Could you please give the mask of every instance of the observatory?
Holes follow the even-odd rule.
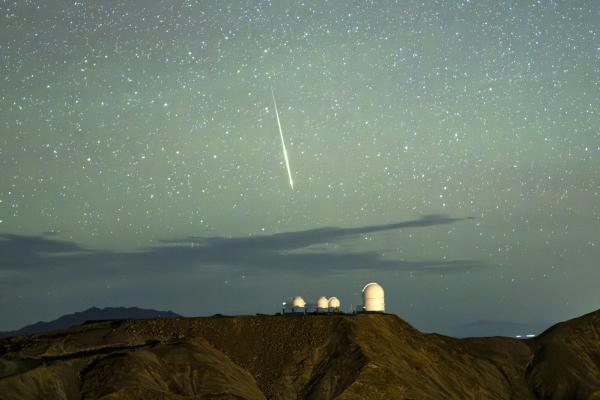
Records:
[[[343,313],[340,300],[336,297],[327,298],[323,296],[318,297],[314,303],[306,303],[301,296],[295,296],[282,303],[282,314],[332,314]],[[355,307],[350,306],[352,313],[385,313],[384,289],[377,283],[372,282],[367,284],[362,290],[363,304]]]
[[[336,297],[331,297],[328,301],[328,311],[331,312],[336,313],[340,312],[340,309],[341,305],[340,300]]]
[[[319,313],[324,313],[328,312],[329,307],[329,303],[327,298],[323,296],[322,296],[317,299],[316,308],[316,312]]]
[[[303,313],[305,312],[306,304],[303,298],[299,296],[295,296],[292,300],[291,305],[291,312],[294,313]]]
[[[370,312],[385,312],[384,290],[379,284],[375,283],[369,283],[364,287],[362,291],[363,297],[363,311]]]
[[[295,296],[282,303],[282,314],[320,314],[341,313],[341,301],[336,297],[326,298],[328,297],[322,296],[318,297],[314,303],[306,303],[303,298],[299,296]]]

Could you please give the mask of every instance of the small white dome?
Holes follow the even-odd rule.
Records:
[[[295,296],[292,301],[292,307],[300,308],[304,308],[306,303],[305,302],[303,298],[299,296]]]
[[[364,287],[362,291],[363,297],[363,303],[365,311],[379,311],[381,312],[385,311],[384,292],[383,288],[379,284],[375,283],[369,283]]]
[[[327,309],[328,307],[328,301],[326,297],[322,296],[317,299],[317,308],[322,309]]]
[[[336,297],[331,297],[328,301],[328,307],[330,308],[339,309],[341,305],[340,300]]]

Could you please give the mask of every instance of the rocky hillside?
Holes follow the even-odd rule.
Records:
[[[0,341],[0,391],[2,399],[266,399],[596,399],[600,399],[600,311],[555,326],[536,338],[529,340],[501,338],[456,339],[434,334],[422,334],[394,315],[270,316],[182,318],[96,322],[49,334],[8,338]]]

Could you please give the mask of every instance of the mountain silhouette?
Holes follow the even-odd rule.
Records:
[[[58,330],[82,324],[88,321],[130,319],[146,319],[163,318],[182,317],[171,311],[159,311],[134,307],[113,307],[101,308],[93,307],[83,311],[64,315],[50,322],[39,322],[29,325],[17,330],[8,332],[0,332],[0,337],[34,334]]]

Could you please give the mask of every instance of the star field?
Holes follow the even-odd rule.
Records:
[[[15,261],[0,263],[1,316],[7,328],[77,310],[72,306],[136,304],[192,314],[276,311],[282,295],[339,295],[343,303],[358,302],[361,284],[376,279],[385,287],[389,309],[421,328],[442,330],[456,322],[480,319],[555,321],[599,308],[600,245],[600,5],[593,1],[441,1],[355,2],[333,1],[110,1],[104,2],[20,0],[0,3],[0,232],[76,243],[86,250],[129,253],[192,237],[250,238],[327,227],[358,227],[414,220],[430,214],[473,219],[455,223],[360,234],[315,244],[332,252],[361,252],[397,262],[475,260],[482,266],[434,272],[367,266],[343,272],[328,269],[326,257],[315,275],[276,269],[268,274],[279,287],[274,290],[251,265],[203,269],[204,261],[177,272],[178,259],[162,263],[173,274],[166,280],[154,265],[131,272],[125,264],[110,273],[98,264],[89,280],[73,270],[54,267],[32,272]],[[189,280],[216,287],[229,299],[223,311],[204,297],[192,302]],[[289,188],[270,91],[276,95],[294,180],[294,191]],[[238,305],[242,293],[257,300],[254,304]]]

